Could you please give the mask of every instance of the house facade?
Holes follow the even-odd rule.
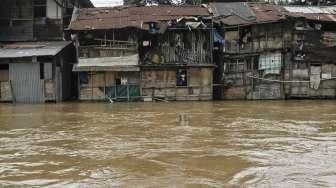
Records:
[[[302,11],[302,8],[283,7],[274,5],[250,3],[210,3],[210,9],[214,10],[214,19],[217,35],[221,36],[223,42],[216,44],[219,46],[215,53],[215,61],[217,65],[216,78],[218,88],[217,95],[219,99],[279,99],[302,98],[336,98],[332,72],[324,73],[321,67],[328,67],[332,69],[334,62],[332,52],[335,44],[334,39],[335,33],[333,29],[335,21],[332,21],[335,14],[332,7],[319,8],[320,13],[309,13],[309,11]],[[318,86],[314,87],[318,82]]]
[[[212,100],[212,81],[214,65],[212,63],[212,42],[211,21],[205,18],[211,16],[206,8],[195,6],[178,7],[174,6],[157,6],[149,7],[125,6],[125,7],[91,9],[80,10],[70,26],[72,33],[76,39],[79,62],[73,71],[79,71],[79,87],[80,99],[85,100],[109,99],[118,100],[124,98],[130,99],[135,98],[146,100]],[[91,46],[89,52],[94,48],[98,49],[97,56],[83,55],[82,49]],[[104,86],[98,83],[97,75],[105,75]],[[118,88],[123,88],[125,96],[118,92]],[[116,88],[110,90],[105,83],[111,83],[108,87]],[[88,69],[79,69],[87,64]],[[92,83],[88,82],[85,80],[92,80]]]
[[[34,103],[52,101],[61,101],[69,98],[73,95],[72,66],[76,61],[76,52],[72,42],[63,41],[67,37],[63,31],[68,25],[71,19],[72,12],[74,8],[92,6],[91,2],[87,1],[53,0],[3,0],[0,9],[0,66],[1,80],[0,101],[13,102]]]
[[[323,98],[334,99],[336,96],[336,76],[335,72],[336,58],[336,6],[331,6],[329,7],[316,7],[312,8],[306,7],[284,7],[285,13],[292,24],[291,27],[292,34],[291,53],[291,60],[286,62],[284,76],[285,80],[288,81],[285,87],[287,98]]]
[[[336,98],[336,69],[335,65],[336,35],[336,6],[304,7],[281,6],[262,3],[233,2],[221,3],[211,3],[206,6],[173,6],[169,5],[147,6],[122,6],[110,8],[87,8],[93,5],[87,0],[76,1],[64,0],[4,0],[0,13],[0,101],[25,102],[29,103],[36,102],[61,101],[77,95],[79,100],[134,101],[138,100],[153,101],[182,101],[193,100],[232,99],[261,100],[265,99]]]

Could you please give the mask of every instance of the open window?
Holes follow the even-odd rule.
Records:
[[[7,64],[0,64],[0,70],[8,70],[9,69],[9,65]]]
[[[47,7],[46,0],[34,0],[34,18],[41,18],[46,17],[46,9]]]
[[[40,63],[39,66],[40,64],[40,79],[45,79],[45,72],[44,67],[44,63]]]
[[[176,73],[176,86],[187,86],[188,82],[187,81],[187,70],[183,69],[178,69]]]
[[[4,81],[8,81],[9,79],[9,73],[8,75],[9,69],[9,65],[7,64],[0,64],[0,82]]]
[[[121,73],[120,75],[119,73],[115,80],[115,85],[119,86],[120,85],[127,85],[128,84],[128,80],[126,75]]]

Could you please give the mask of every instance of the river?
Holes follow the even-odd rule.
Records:
[[[0,104],[0,185],[12,186],[85,187],[238,187],[336,187],[336,101],[325,101],[313,100],[311,101],[225,101],[203,102],[116,103],[112,104],[98,103],[74,103],[23,105]]]

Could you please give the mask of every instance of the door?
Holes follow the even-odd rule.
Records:
[[[13,96],[16,101],[16,102],[29,103],[33,103],[44,102],[44,87],[43,79],[40,78],[40,73],[44,71],[40,71],[40,64],[38,63],[12,63],[10,64],[9,65],[9,73],[10,79],[13,89]]]

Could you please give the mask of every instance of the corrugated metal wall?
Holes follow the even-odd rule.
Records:
[[[53,70],[53,64],[51,63],[44,63],[44,79],[49,80],[53,79],[53,73],[52,68]]]
[[[39,63],[12,63],[10,64],[9,65],[9,75],[12,85],[14,93],[13,93],[16,100],[16,102],[29,103],[33,103],[44,102],[44,81],[40,79],[40,67]]]

